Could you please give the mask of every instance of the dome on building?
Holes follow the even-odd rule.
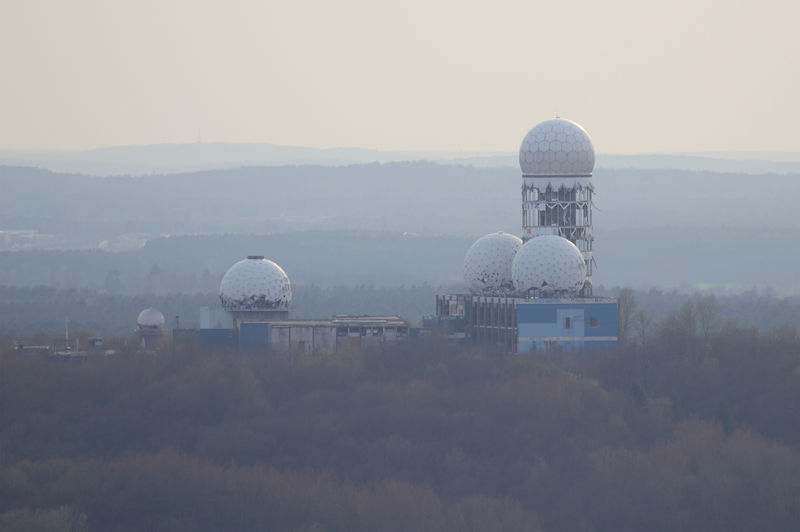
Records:
[[[586,279],[587,270],[585,261],[580,250],[570,241],[562,237],[554,235],[543,235],[534,238],[525,243],[518,251],[513,261],[512,268],[512,276],[515,287],[520,293],[527,293],[532,289],[538,289],[544,292],[576,292],[582,288]]]
[[[517,251],[522,245],[522,240],[514,235],[502,232],[496,232],[484,236],[479,239],[469,248],[464,259],[463,272],[464,279],[473,294],[491,295],[508,294],[513,292],[513,283],[511,273],[512,262]]]
[[[137,324],[141,327],[148,327],[152,328],[154,327],[163,328],[165,324],[165,317],[159,310],[153,307],[148,307],[140,312],[137,319]]]
[[[593,170],[595,159],[594,147],[588,134],[581,126],[576,123],[565,119],[557,118],[539,123],[530,130],[524,138],[521,145],[519,155],[520,166],[524,176],[590,176]]]
[[[223,307],[227,310],[266,310],[287,309],[292,297],[292,292],[288,276],[280,266],[262,256],[250,256],[246,259],[239,261],[229,268],[223,277],[220,286],[220,299]]]

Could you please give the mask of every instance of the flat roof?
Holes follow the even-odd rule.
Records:
[[[244,322],[247,323],[267,323],[274,327],[289,326],[333,326],[332,322],[323,320],[283,320],[279,321],[262,321]]]
[[[596,297],[577,298],[540,298],[524,299],[517,304],[575,304],[598,303],[616,303],[618,299],[609,297]]]
[[[409,326],[409,322],[398,316],[335,316],[330,320],[280,320],[272,321],[268,320],[243,322],[246,323],[268,323],[274,327],[312,326],[342,327],[340,326],[355,327],[405,327]]]
[[[617,299],[612,297],[602,297],[598,296],[582,297],[546,298],[544,297],[530,298],[515,296],[498,296],[480,295],[463,293],[461,294],[437,294],[437,297],[471,299],[480,302],[512,302],[516,304],[565,304],[588,303],[612,303],[617,302]]]
[[[360,316],[338,315],[331,320],[334,324],[341,325],[364,325],[362,326],[389,325],[404,326],[408,325],[408,322],[399,316],[394,315],[388,316]]]

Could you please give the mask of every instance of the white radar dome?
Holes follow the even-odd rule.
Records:
[[[156,327],[163,328],[165,324],[165,319],[163,314],[157,309],[153,307],[148,307],[140,312],[137,319],[137,325],[144,327]]]
[[[292,293],[288,276],[280,266],[262,256],[250,256],[246,259],[239,261],[229,268],[223,277],[220,286],[220,298],[222,306],[227,310],[263,310],[286,309],[291,301]]]
[[[585,261],[580,250],[570,241],[562,237],[554,235],[543,235],[534,238],[525,243],[516,254],[512,266],[512,276],[515,287],[519,292],[527,293],[532,289],[538,289],[545,293],[562,291],[575,292],[581,289],[585,283],[587,269]]]
[[[524,176],[591,176],[595,160],[595,152],[591,139],[585,130],[578,124],[566,119],[557,118],[539,123],[530,130],[524,138],[521,145],[519,155],[520,166]]]
[[[522,240],[514,235],[502,232],[497,232],[486,235],[477,240],[468,250],[464,259],[463,272],[464,279],[473,294],[494,295],[509,294],[514,291],[511,268],[515,254],[522,245]]]

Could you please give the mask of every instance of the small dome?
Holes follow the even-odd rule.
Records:
[[[595,160],[595,152],[591,139],[585,130],[578,124],[566,119],[557,118],[539,123],[530,130],[524,138],[521,145],[519,155],[520,166],[524,176],[591,176]]]
[[[142,327],[156,327],[163,328],[165,324],[165,319],[163,314],[157,309],[153,307],[149,307],[140,312],[137,319],[137,324]]]
[[[512,276],[515,288],[524,295],[534,288],[546,293],[559,292],[577,292],[582,288],[586,279],[586,264],[581,252],[573,243],[562,237],[554,235],[543,235],[534,238],[525,243],[518,251],[513,261],[512,268]]]
[[[502,232],[497,232],[486,235],[477,240],[468,250],[464,259],[463,272],[464,279],[473,294],[496,295],[509,294],[513,292],[513,283],[511,273],[512,262],[517,251],[522,245],[522,240],[514,235]]]
[[[220,298],[223,308],[227,310],[265,310],[286,309],[291,301],[292,293],[289,278],[281,267],[275,263],[260,256],[250,256],[246,259],[239,261],[229,268],[223,277],[220,286]]]

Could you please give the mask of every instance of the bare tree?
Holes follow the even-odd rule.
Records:
[[[621,288],[617,294],[618,310],[618,337],[621,344],[627,343],[635,314],[637,305],[633,290],[629,288]]]
[[[632,317],[632,326],[638,340],[638,341],[643,349],[647,348],[650,332],[653,320],[652,315],[642,310],[638,310]]]
[[[695,302],[695,314],[700,331],[705,339],[708,340],[714,331],[719,320],[719,307],[715,297],[710,295],[700,299]]]

